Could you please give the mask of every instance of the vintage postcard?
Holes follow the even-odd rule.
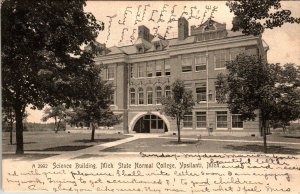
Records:
[[[2,192],[37,192],[54,193],[58,192],[89,193],[241,193],[300,193],[300,38],[300,3],[296,1],[252,1],[163,1],[24,1],[3,0],[1,5],[2,115]]]

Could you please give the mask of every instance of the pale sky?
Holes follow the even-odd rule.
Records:
[[[193,11],[193,16],[189,21],[189,26],[194,25],[200,25],[202,20],[205,21],[210,14],[214,6],[218,8],[213,14],[215,22],[226,23],[227,29],[231,29],[233,14],[229,12],[229,8],[225,5],[225,1],[190,1],[127,1],[88,1],[84,11],[93,13],[97,20],[103,21],[105,24],[105,28],[98,36],[97,41],[101,43],[105,43],[109,46],[118,46],[126,44],[130,44],[131,37],[133,33],[133,29],[137,29],[138,25],[145,25],[150,29],[150,33],[155,34],[155,28],[158,28],[158,33],[164,37],[167,28],[169,28],[169,34],[167,38],[177,37],[177,21],[174,21],[168,24],[171,14],[172,9],[174,6],[174,18],[178,19],[183,12],[188,12],[182,16],[187,18],[191,16],[191,6]],[[300,40],[299,36],[300,32],[300,24],[286,24],[279,28],[275,28],[271,30],[266,30],[263,34],[263,38],[270,48],[268,52],[268,63],[280,63],[282,64],[290,62],[300,65]],[[291,10],[294,17],[300,17],[300,1],[284,1],[281,8]],[[29,114],[28,121],[31,122],[41,122],[42,111],[35,111],[28,109]],[[204,19],[203,18],[204,11],[209,7],[211,8],[206,15]],[[124,13],[127,6],[128,8],[126,19],[124,20]],[[138,7],[140,7],[139,16],[137,17],[138,21],[135,21],[138,11]],[[110,31],[109,28],[109,22],[110,18],[106,16],[112,17]],[[124,31],[122,44],[120,41],[122,38],[122,31]],[[133,37],[137,38],[137,30]],[[143,15],[145,7],[147,9]],[[122,22],[126,21],[124,26]]]

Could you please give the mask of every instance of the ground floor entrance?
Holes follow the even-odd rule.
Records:
[[[134,131],[137,133],[163,133],[168,131],[167,125],[165,123],[160,117],[152,114],[148,114],[141,117],[136,123],[133,130]]]

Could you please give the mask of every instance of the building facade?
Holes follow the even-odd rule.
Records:
[[[184,18],[179,18],[178,23],[178,38],[166,39],[159,35],[153,36],[146,26],[138,26],[138,38],[134,44],[129,46],[105,48],[104,44],[102,50],[96,58],[96,64],[103,66],[102,78],[112,83],[114,87],[113,104],[111,107],[116,114],[122,114],[123,122],[114,128],[125,133],[177,133],[176,122],[167,116],[160,112],[161,106],[160,101],[161,97],[171,95],[171,85],[176,79],[180,79],[184,81],[186,88],[192,90],[196,103],[192,112],[186,114],[182,123],[182,133],[205,134],[209,131],[213,134],[221,134],[244,135],[259,134],[259,127],[260,123],[258,118],[253,121],[245,122],[241,121],[239,114],[232,114],[228,109],[226,104],[217,103],[218,93],[218,85],[216,85],[216,78],[219,73],[226,73],[225,62],[229,60],[233,60],[239,53],[244,53],[252,55],[258,55],[266,59],[266,54],[267,50],[264,46],[261,36],[248,36],[244,35],[240,32],[233,32],[226,29],[226,24],[219,23],[213,20],[209,20],[199,26],[193,26],[189,29],[188,21]]]

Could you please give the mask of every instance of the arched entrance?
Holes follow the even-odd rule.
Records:
[[[163,133],[168,131],[168,128],[166,124],[161,117],[158,116],[153,114],[148,114],[139,118],[137,122],[135,124],[133,130],[134,131],[137,133]]]

